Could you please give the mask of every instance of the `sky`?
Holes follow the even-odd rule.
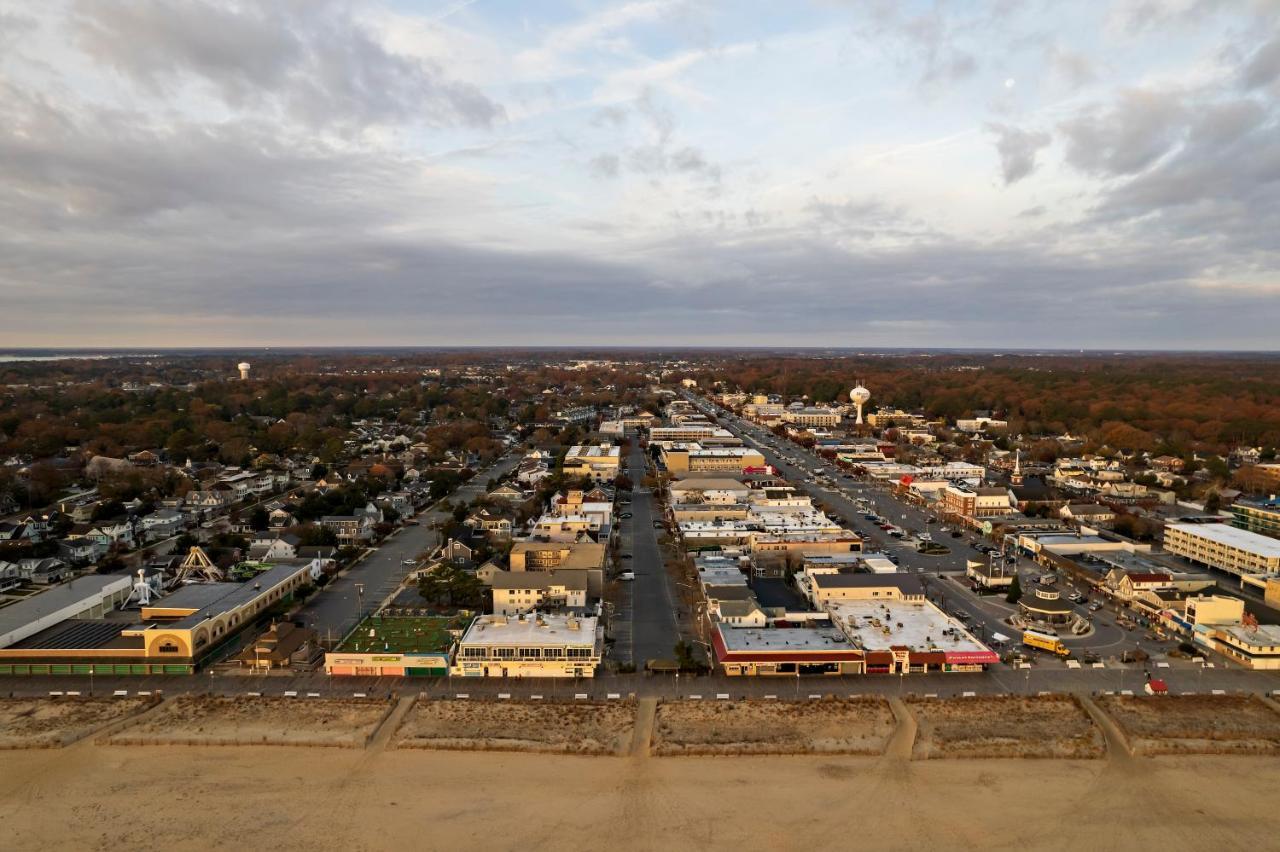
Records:
[[[515,345],[709,345],[1276,349],[1280,326],[1280,0],[1155,0],[987,2],[678,0],[424,0],[362,3],[337,0],[0,0],[0,346]]]

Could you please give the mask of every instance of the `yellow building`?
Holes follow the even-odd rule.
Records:
[[[191,674],[205,657],[239,631],[252,624],[263,612],[312,582],[319,569],[315,560],[290,560],[272,567],[245,583],[206,583],[185,585],[172,594],[141,608],[141,623],[69,617],[0,650],[0,674]]]
[[[516,543],[509,556],[509,566],[511,572],[538,571],[569,571],[580,572],[586,577],[588,594],[599,597],[603,589],[603,569],[606,553],[606,545],[593,542],[550,542],[527,541]]]
[[[565,475],[571,477],[583,477],[598,481],[610,481],[618,475],[620,468],[620,447],[604,444],[599,445],[576,445],[570,448],[565,457],[562,468]]]
[[[451,671],[454,676],[471,677],[593,677],[603,655],[603,631],[596,618],[537,614],[512,618],[501,615],[479,616],[460,640]]]
[[[767,464],[765,458],[758,450],[742,447],[727,447],[707,448],[694,443],[673,443],[663,448],[662,459],[668,471],[674,474],[692,472],[728,471],[736,473],[754,469],[763,469]]]
[[[1238,575],[1274,573],[1280,571],[1280,541],[1221,523],[1191,524],[1178,523],[1165,526],[1164,547],[1166,551],[1204,565]]]

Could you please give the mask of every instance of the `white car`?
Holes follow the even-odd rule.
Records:
[[[624,571],[619,574],[618,579],[621,581],[634,581],[636,574],[632,571]]]
[[[402,565],[411,566],[417,564],[416,559],[407,559],[402,561]]]

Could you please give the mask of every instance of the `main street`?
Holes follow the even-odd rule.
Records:
[[[1021,633],[1004,622],[1016,609],[1005,602],[1003,596],[982,596],[973,592],[963,580],[966,560],[985,560],[989,557],[973,548],[982,539],[967,529],[957,538],[941,533],[941,523],[928,524],[931,514],[894,496],[886,485],[850,476],[835,464],[728,411],[686,394],[703,412],[717,417],[724,427],[759,449],[780,474],[801,488],[867,541],[866,550],[892,553],[903,570],[921,574],[926,581],[929,597],[951,614],[964,616],[975,634],[987,643],[999,636],[1016,637]],[[1127,651],[1139,650],[1162,660],[1172,643],[1154,640],[1141,630],[1130,630],[1117,624],[1114,605],[1092,613],[1082,604],[1076,604],[1073,611],[1090,620],[1094,629],[1083,637],[1063,633],[1063,642],[1075,652],[1117,657]],[[945,555],[923,555],[910,540],[896,540],[886,535],[855,502],[860,498],[866,500],[877,515],[915,533],[929,531],[936,541],[952,549]],[[1032,594],[1043,569],[1020,556],[1013,562],[1024,594]],[[1064,597],[1071,591],[1090,592],[1085,586],[1073,587],[1064,577],[1058,587]],[[831,487],[817,483],[813,470],[841,484]]]
[[[323,642],[339,641],[364,617],[374,612],[397,591],[412,568],[404,563],[435,547],[440,543],[435,524],[449,515],[438,502],[417,515],[418,525],[404,527],[395,532],[363,559],[343,572],[309,600],[297,614],[306,625],[317,630]],[[502,479],[519,464],[519,455],[513,454],[501,458],[460,487],[447,499],[453,502],[470,502],[487,492],[487,479]]]
[[[659,545],[654,520],[661,520],[661,510],[652,491],[642,484],[647,468],[646,454],[637,441],[633,441],[627,459],[629,474],[635,484],[631,505],[620,507],[631,514],[631,518],[620,519],[623,551],[632,555],[621,561],[622,570],[634,571],[635,579],[630,582],[629,611],[625,615],[630,624],[631,660],[639,670],[649,659],[671,659],[678,636],[674,610],[675,599]]]

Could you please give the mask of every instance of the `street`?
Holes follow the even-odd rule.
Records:
[[[439,509],[438,502],[415,517],[420,525],[403,527],[387,538],[375,551],[343,572],[309,600],[297,614],[307,626],[316,630],[324,644],[340,640],[364,617],[374,612],[398,590],[404,579],[413,568],[403,563],[440,544],[434,524],[449,515]],[[486,492],[487,479],[504,477],[519,464],[519,455],[501,457],[490,467],[481,471],[446,499],[453,501],[471,502]]]
[[[629,473],[635,485],[630,506],[619,506],[620,510],[630,512],[633,517],[620,519],[622,553],[632,554],[630,559],[620,560],[621,570],[634,572],[636,580],[629,582],[628,611],[620,615],[629,626],[631,662],[640,670],[649,659],[671,659],[678,636],[674,612],[674,600],[653,522],[662,518],[654,494],[642,484],[646,469],[645,453],[634,440],[628,455]]]

